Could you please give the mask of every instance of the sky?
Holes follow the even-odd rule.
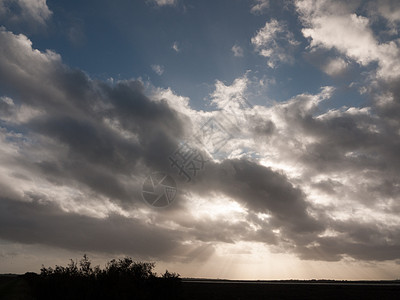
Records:
[[[126,256],[157,263],[157,271],[171,270],[187,277],[242,279],[400,279],[400,5],[397,0],[354,1],[330,0],[229,0],[205,1],[183,0],[120,0],[114,1],[0,0],[0,273],[21,273],[39,270],[41,266],[65,265],[71,259],[79,259],[86,252],[95,264],[103,265],[109,259]]]

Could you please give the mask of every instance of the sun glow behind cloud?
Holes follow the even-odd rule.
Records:
[[[188,200],[187,205],[191,208],[193,217],[197,219],[206,219],[215,220],[226,221],[234,223],[239,221],[241,217],[246,215],[246,211],[240,204],[236,202],[232,199],[230,199],[223,195],[211,195],[207,198],[196,196],[192,197]]]

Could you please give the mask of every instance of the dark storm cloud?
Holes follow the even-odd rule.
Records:
[[[31,42],[23,35],[15,35],[2,28],[0,32],[1,45],[0,72],[0,88],[12,97],[15,105],[3,96],[1,103],[2,117],[7,117],[9,131],[4,132],[10,142],[18,143],[19,154],[9,155],[3,165],[18,169],[28,186],[6,188],[12,181],[5,182],[1,192],[1,237],[24,243],[39,243],[72,249],[79,249],[136,254],[160,257],[178,246],[183,236],[179,230],[167,231],[156,225],[146,225],[143,221],[112,215],[104,219],[68,213],[58,207],[59,199],[54,199],[46,193],[31,192],[29,185],[38,179],[43,180],[55,187],[69,187],[85,193],[87,197],[106,197],[124,207],[130,207],[129,203],[141,203],[136,176],[146,176],[154,165],[158,171],[168,164],[167,156],[176,148],[176,142],[184,133],[184,117],[168,106],[165,101],[152,101],[144,95],[142,83],[133,80],[120,82],[112,86],[91,80],[81,71],[71,69],[64,65],[57,54],[50,52],[42,53],[31,48]],[[24,109],[39,113],[24,118]],[[20,131],[23,136],[13,134],[14,130]],[[22,192],[25,196],[23,200],[19,199]],[[34,157],[38,153],[43,153],[38,157]]]
[[[301,190],[294,187],[288,180],[285,175],[272,171],[271,169],[245,159],[239,160],[226,160],[220,164],[208,167],[197,186],[208,192],[213,191],[220,192],[229,196],[237,200],[252,211],[264,213],[271,213],[274,218],[273,225],[278,227],[282,226],[297,232],[308,231],[318,231],[322,229],[321,225],[306,212],[308,205]]]
[[[318,237],[313,240],[313,243],[306,246],[302,246],[297,249],[303,259],[335,260],[339,260],[344,256],[348,256],[362,260],[376,260],[381,261],[399,259],[400,244],[399,242],[400,232],[399,228],[395,228],[387,227],[375,224],[365,224],[354,221],[347,221],[345,222],[337,221],[332,224],[332,229],[336,231],[337,236],[332,236]]]
[[[29,41],[23,36],[16,36],[2,29],[1,34],[3,51],[0,66],[1,88],[13,95],[16,102],[41,111],[39,116],[31,118],[23,124],[16,124],[34,136],[45,136],[68,148],[67,160],[53,161],[41,160],[35,164],[46,174],[46,168],[59,178],[74,178],[99,192],[125,201],[130,197],[118,185],[115,175],[122,174],[128,177],[139,165],[162,168],[168,165],[166,157],[176,148],[176,140],[184,134],[184,117],[180,115],[163,101],[157,102],[152,101],[143,94],[143,85],[136,81],[121,82],[112,87],[100,82],[91,81],[84,73],[78,70],[72,70],[62,64],[60,59],[55,53],[41,53],[36,50],[32,50]],[[116,132],[126,131],[134,134],[129,140]],[[107,122],[115,123],[116,130],[111,129]],[[9,105],[2,100],[2,107],[10,109]]]
[[[148,259],[154,257],[164,258],[168,257],[172,258],[181,252],[190,250],[190,248],[181,246],[182,239],[186,236],[182,231],[165,229],[131,218],[125,218],[121,216],[113,215],[106,218],[96,218],[75,214],[67,214],[58,207],[52,204],[41,204],[37,201],[26,202],[1,198],[0,205],[0,234],[2,238],[23,243],[32,244],[39,243],[74,250],[95,251],[119,254],[123,253],[142,257]]]
[[[264,120],[260,118],[254,118],[251,120],[252,124],[251,131],[253,132],[255,136],[259,138],[262,137],[268,138],[269,137],[275,132],[276,128],[275,124],[270,120]]]

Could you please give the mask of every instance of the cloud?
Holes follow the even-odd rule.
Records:
[[[395,118],[395,112],[388,118],[387,111],[377,110],[378,106],[361,108],[347,107],[320,112],[321,102],[330,100],[335,90],[331,87],[324,87],[319,94],[301,94],[285,102],[273,104],[269,107],[251,106],[245,123],[241,123],[242,135],[234,135],[223,148],[233,152],[243,148],[245,155],[240,159],[227,159],[219,163],[208,163],[204,171],[196,177],[196,184],[189,189],[191,193],[198,194],[201,199],[216,199],[222,194],[238,204],[245,210],[238,219],[242,230],[235,229],[226,221],[222,232],[229,233],[229,238],[217,231],[205,230],[211,234],[203,233],[204,224],[194,225],[198,230],[196,236],[205,241],[224,241],[229,243],[241,240],[267,243],[282,252],[293,252],[303,259],[314,260],[336,261],[349,257],[361,260],[397,260],[399,244],[396,239],[400,222],[395,212],[398,211],[399,160],[396,154],[399,150],[398,135],[400,125]],[[238,102],[247,97],[246,92],[250,85],[249,79],[244,76],[237,79],[230,85],[217,81],[211,99],[221,109],[233,102]],[[391,107],[396,100],[388,100],[389,95],[378,104]],[[259,219],[258,214],[265,214],[267,218]],[[257,160],[251,157],[257,152]],[[391,96],[399,94],[393,90]],[[238,105],[235,112],[240,114]]]
[[[393,0],[378,0],[376,1],[370,1],[366,3],[363,10],[367,15],[372,22],[378,24],[378,28],[380,31],[378,35],[381,41],[385,41],[389,37],[393,37],[399,33],[398,29],[398,25],[400,21],[400,9],[397,1]]]
[[[300,43],[294,39],[294,35],[289,31],[288,31],[286,23],[282,22],[272,19],[270,22],[266,22],[265,26],[258,31],[255,36],[251,38],[251,42],[254,46],[256,51],[262,56],[269,58],[267,63],[269,67],[274,68],[280,63],[293,63],[294,59],[292,53],[293,49]]]
[[[161,76],[164,72],[164,67],[160,65],[154,64],[156,65],[151,65],[152,70],[158,75]]]
[[[399,151],[398,134],[400,127],[395,111],[391,114],[382,107],[391,107],[391,111],[398,108],[398,89],[393,90],[382,99],[381,91],[373,96],[380,100],[376,106],[363,108],[347,107],[321,112],[319,108],[322,102],[329,100],[335,89],[326,86],[316,95],[302,94],[282,103],[277,103],[269,107],[255,106],[245,126],[252,130],[246,131],[246,137],[237,136],[228,142],[227,148],[234,150],[245,145],[248,153],[258,153],[259,161],[266,169],[255,165],[241,178],[239,170],[247,170],[244,166],[238,167],[241,163],[231,160],[238,182],[227,184],[233,193],[229,195],[254,212],[270,214],[269,223],[261,223],[261,228],[270,228],[280,251],[292,251],[304,259],[336,261],[348,257],[363,260],[390,260],[398,258],[397,252],[400,245],[395,238],[399,233],[400,220],[396,214],[399,198],[397,192],[400,183],[398,171],[399,160],[395,153]],[[280,172],[286,175],[286,179],[276,179],[284,184],[292,184],[293,189],[283,188],[289,194],[288,198],[298,203],[289,205],[299,205],[304,207],[294,210],[304,212],[295,215],[300,219],[292,219],[290,211],[285,211],[285,218],[290,224],[282,224],[279,218],[280,212],[274,210],[268,196],[262,196],[262,186],[266,187],[270,196],[273,189],[267,182],[257,184],[258,180],[269,180],[268,171],[274,177]],[[248,86],[245,79],[237,79],[230,87],[217,82],[215,95],[219,95],[222,105],[231,99],[240,100]],[[291,225],[298,229],[303,228],[304,232],[298,233]],[[207,190],[213,190],[213,184],[207,184]],[[251,190],[260,195],[259,202]],[[219,182],[210,175],[206,175],[214,182]],[[276,199],[284,199],[283,193]],[[254,143],[249,142],[253,136]],[[241,191],[247,195],[242,197]],[[241,143],[241,138],[247,141]],[[246,159],[245,165],[250,165]]]
[[[175,6],[177,4],[177,0],[150,0],[158,6]]]
[[[304,95],[283,104],[275,106],[265,113],[273,120],[276,128],[263,149],[270,153],[278,153],[276,160],[271,157],[265,159],[265,165],[284,170],[289,170],[293,177],[307,194],[307,200],[313,202],[314,214],[323,214],[316,218],[325,225],[326,231],[313,237],[293,238],[302,257],[308,259],[338,260],[345,256],[350,256],[358,259],[379,260],[394,259],[399,246],[394,237],[398,235],[399,218],[388,212],[395,207],[399,197],[393,193],[399,183],[397,167],[400,161],[394,156],[399,146],[389,123],[380,115],[372,114],[369,108],[349,108],[341,110],[332,110],[326,113],[314,115],[319,104],[326,96],[320,99]],[[363,232],[353,232],[355,226],[363,226]],[[278,145],[278,140],[285,140],[285,145]],[[383,235],[386,239],[374,238]],[[358,237],[362,233],[365,238]],[[290,149],[289,154],[284,153]],[[276,134],[280,137],[275,139]]]
[[[70,184],[80,177],[76,184],[83,188],[104,194],[123,202],[132,199],[132,189],[129,185],[131,170],[148,160],[154,163],[161,158],[156,158],[157,154],[145,148],[150,147],[158,151],[156,144],[160,142],[164,143],[165,156],[175,148],[175,138],[184,133],[183,125],[178,113],[169,107],[165,101],[152,101],[143,94],[143,85],[137,81],[126,81],[117,83],[112,87],[101,82],[92,81],[82,72],[70,69],[62,64],[60,57],[52,52],[42,52],[32,49],[30,41],[24,35],[18,35],[2,30],[0,34],[2,49],[2,56],[0,62],[0,76],[3,89],[14,93],[13,106],[10,101],[3,102],[17,117],[10,120],[10,128],[19,127],[29,129],[25,133],[33,138],[24,144],[33,156],[17,152],[10,157],[10,161],[23,157],[18,165],[26,163],[26,168],[33,172],[43,173],[43,177],[59,184]],[[49,153],[48,160],[34,157],[37,152]],[[148,158],[142,157],[143,151],[149,154]],[[102,180],[110,181],[107,185],[102,184]],[[5,137],[13,133],[5,131]],[[15,140],[16,144],[19,139],[17,134]]]
[[[330,59],[322,68],[322,70],[326,73],[331,76],[337,76],[343,73],[347,69],[348,65],[348,63],[342,59],[340,58],[336,58],[338,59]]]
[[[172,46],[171,48],[176,52],[178,53],[182,50],[179,48],[178,42],[175,41]]]
[[[178,146],[177,142],[184,134],[184,117],[168,105],[165,100],[150,100],[144,93],[143,83],[134,80],[118,82],[111,86],[102,82],[93,81],[80,71],[71,69],[62,63],[60,56],[51,51],[41,52],[32,48],[29,39],[23,35],[16,35],[3,29],[0,32],[0,71],[1,89],[13,93],[13,98],[2,96],[0,101],[2,124],[0,131],[1,157],[0,195],[2,210],[1,238],[28,243],[39,243],[72,249],[89,249],[117,253],[124,252],[143,255],[158,256],[181,244],[183,236],[178,231],[170,230],[179,240],[175,241],[160,231],[156,225],[146,225],[146,217],[137,215],[139,209],[149,210],[142,203],[140,192],[143,179],[152,169],[161,170],[169,167],[168,156]],[[152,242],[146,238],[147,233],[155,237]],[[23,229],[26,223],[31,224],[28,231]],[[139,242],[140,235],[149,242]],[[138,243],[129,242],[134,235]],[[13,210],[19,217],[12,218]],[[76,235],[77,230],[84,235]],[[165,244],[158,238],[165,239]]]
[[[269,0],[256,0],[252,2],[256,3],[251,7],[251,12],[255,14],[259,14],[263,12],[268,8],[269,8]]]
[[[191,186],[170,167],[168,157],[178,146],[178,141],[184,138],[190,120],[182,113],[193,113],[188,106],[187,99],[175,95],[169,90],[158,90],[159,98],[150,99],[144,93],[143,85],[137,81],[121,81],[112,85],[92,80],[79,70],[72,70],[63,64],[60,56],[52,52],[41,52],[32,48],[30,40],[22,35],[16,35],[3,29],[0,33],[1,48],[0,67],[1,87],[13,94],[13,98],[2,96],[1,111],[16,115],[21,114],[23,106],[38,112],[29,114],[23,118],[1,118],[8,125],[1,128],[1,201],[2,209],[0,238],[25,243],[38,243],[70,249],[85,249],[116,253],[122,252],[161,258],[171,254],[172,249],[181,249],[183,253],[191,251],[184,241],[192,240],[193,247],[210,242],[224,243],[242,239],[274,241],[274,235],[258,237],[245,217],[240,226],[225,220],[217,230],[206,229],[209,224],[218,224],[217,220],[207,224],[184,217],[197,212],[191,209],[191,199],[197,195],[221,195],[233,203],[247,206],[251,215],[259,211],[272,213],[275,226],[287,227],[289,231],[312,231],[319,227],[306,211],[306,205],[301,191],[290,184],[284,176],[248,160],[228,160],[221,164],[212,161]],[[143,178],[153,170],[174,173],[181,190],[176,205],[164,212],[152,211],[143,204],[140,194]],[[219,83],[212,99],[219,105],[227,100],[225,92],[231,100],[238,99],[245,89],[246,78],[235,80],[232,87]],[[185,103],[187,109],[180,112],[172,108]],[[148,234],[155,238],[141,242]],[[131,244],[128,234],[137,242]],[[28,222],[29,230],[23,229]],[[171,229],[171,218],[175,221]],[[76,236],[78,230],[83,234]]]
[[[84,25],[84,24],[83,20],[79,19],[73,19],[69,28],[67,31],[67,37],[70,42],[75,46],[80,46],[84,44],[86,42],[87,38],[85,34]]]
[[[49,19],[52,15],[52,11],[47,6],[46,0],[0,0],[0,16],[5,19],[7,24],[11,24],[20,23],[27,24],[36,28],[38,26],[44,26]]]
[[[394,34],[395,33],[397,33],[396,26],[400,20],[400,7],[398,6],[398,2],[394,0],[377,0],[379,1],[369,3],[370,7],[370,13],[373,15],[377,14],[381,16],[386,19],[389,24],[387,24],[395,30]]]
[[[3,238],[28,244],[41,243],[66,249],[91,251],[112,253],[116,254],[125,253],[133,255],[139,255],[146,259],[168,255],[179,255],[180,242],[185,236],[177,230],[163,230],[131,218],[126,218],[119,216],[110,216],[104,219],[94,218],[73,214],[67,214],[53,205],[42,205],[36,202],[22,202],[2,198],[0,202],[1,208],[1,227],[0,234]],[[181,249],[183,253],[185,247]]]
[[[235,57],[243,57],[244,53],[243,49],[238,45],[235,44],[232,48],[233,49],[231,49]]]
[[[215,109],[210,111],[198,111],[190,108],[190,99],[176,94],[169,88],[150,87],[138,80],[121,80],[111,84],[90,78],[82,71],[68,67],[57,52],[35,50],[30,40],[22,34],[16,35],[2,28],[0,32],[0,119],[0,238],[26,244],[40,244],[76,250],[88,250],[136,255],[147,258],[186,261],[194,258],[197,249],[206,249],[203,260],[213,254],[214,246],[241,242],[262,243],[279,252],[293,253],[304,259],[333,261],[350,257],[361,260],[399,260],[399,216],[400,125],[398,118],[400,107],[398,78],[372,86],[370,106],[336,108],[325,111],[320,107],[333,96],[335,88],[325,87],[315,94],[303,93],[285,101],[265,106],[247,105],[252,82],[247,73],[229,83],[216,81],[210,100]],[[144,205],[140,195],[144,178],[154,170],[169,173],[176,180],[179,192],[174,204],[164,210],[154,210]],[[193,138],[204,123],[211,118],[221,121],[222,116],[241,130],[232,132],[224,147],[224,155],[217,160],[207,153],[207,149]],[[189,141],[207,161],[190,183],[170,164],[169,158],[178,148],[182,141]]]
[[[328,0],[313,1],[309,0],[298,0],[296,4],[297,9],[301,16],[305,27],[302,31],[304,36],[311,40],[310,47],[315,48],[322,47],[328,49],[335,49],[363,66],[367,66],[373,62],[377,62],[379,66],[377,74],[380,78],[387,79],[397,77],[400,73],[400,69],[397,63],[400,56],[399,46],[397,41],[392,41],[385,43],[380,43],[375,37],[371,27],[370,20],[366,17],[354,13],[356,7],[355,2],[350,5],[343,2],[339,2],[335,3]]]
[[[212,103],[217,105],[218,108],[222,108],[230,102],[234,103],[245,97],[245,93],[249,84],[249,80],[246,75],[235,79],[231,85],[225,85],[222,81],[217,80],[215,84],[215,90],[211,94]]]
[[[198,188],[204,184],[204,191],[210,192],[212,191],[221,192],[242,204],[251,211],[259,213],[267,213],[271,214],[270,225],[283,228],[289,231],[303,232],[304,231],[312,232],[321,230],[321,225],[307,213],[307,204],[301,191],[288,182],[286,177],[268,168],[245,159],[240,160],[228,160],[216,166],[208,166],[204,173],[204,177],[199,178]]]

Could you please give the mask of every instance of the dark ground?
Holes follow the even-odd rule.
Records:
[[[336,282],[332,281],[320,282],[315,281],[291,282],[240,282],[209,280],[183,280],[181,287],[181,299],[188,299],[192,300],[235,299],[294,299],[298,300],[305,299],[309,300],[316,299],[338,299],[342,300],[347,299],[376,299],[380,300],[391,299],[400,299],[400,282]],[[0,299],[34,299],[31,295],[28,282],[22,277],[14,275],[0,275]]]
[[[369,284],[353,283],[313,283],[309,282],[299,283],[287,283],[271,282],[259,283],[261,282],[247,283],[243,282],[239,283],[226,282],[222,283],[212,282],[183,282],[182,289],[183,299],[191,299],[195,300],[200,299],[212,300],[217,299],[242,299],[272,299],[276,300],[281,299],[294,299],[299,300],[304,299],[311,300],[316,299],[321,300],[338,299],[342,300],[347,299],[352,299],[356,300],[361,299],[365,300],[372,299],[382,300],[389,299],[400,299],[400,283],[396,284],[383,284],[373,283]]]
[[[31,295],[31,291],[28,283],[23,279],[19,276],[15,275],[0,275],[0,299],[14,299],[34,299],[29,295]]]

